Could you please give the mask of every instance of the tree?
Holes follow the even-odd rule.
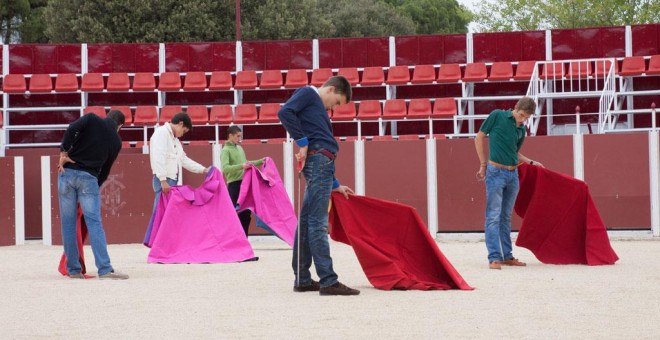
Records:
[[[335,27],[326,14],[322,12],[317,0],[254,0],[241,2],[242,8],[242,39],[247,40],[302,39],[334,34]]]
[[[27,15],[30,10],[30,4],[29,0],[0,0],[0,27],[2,34],[3,42],[6,44],[12,42],[12,38],[18,33],[18,29],[20,26],[21,18]]]
[[[386,0],[386,2],[393,6],[401,13],[411,18],[415,24],[417,34],[463,33],[468,31],[467,27],[471,19],[471,13],[454,0],[410,0],[406,1],[400,0]]]
[[[324,13],[328,14],[336,29],[333,35],[324,35],[327,37],[354,37],[375,36],[406,35],[415,33],[415,24],[411,18],[396,11],[393,7],[382,1],[368,0],[337,0],[322,3]]]
[[[45,22],[43,17],[48,0],[29,0],[30,6],[30,11],[22,19],[19,29],[19,41],[23,43],[47,43],[48,39],[45,34]]]
[[[482,3],[481,8],[475,15],[478,31],[486,32],[491,31],[536,30],[543,29],[574,28],[584,27],[625,25],[654,23],[660,21],[660,3],[656,0],[503,0],[496,3],[490,2]]]

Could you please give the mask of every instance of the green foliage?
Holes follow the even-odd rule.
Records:
[[[30,0],[0,0],[0,31],[2,35],[3,41],[6,44],[12,42],[12,38],[18,31],[21,25],[21,21],[30,11]]]
[[[318,0],[299,0],[293,1],[271,0],[259,1],[242,1],[242,40],[249,40],[301,39],[335,34],[335,27],[318,5]]]
[[[324,12],[328,14],[336,29],[335,35],[326,35],[324,36],[346,37],[380,36],[397,35],[406,35],[415,33],[415,24],[410,17],[403,15],[398,12],[391,6],[381,1],[365,0],[336,0],[338,1],[324,3]]]
[[[410,0],[406,1],[398,0],[390,0],[386,2],[394,6],[398,11],[412,19],[416,25],[416,34],[464,33],[468,31],[467,27],[471,19],[471,13],[458,4],[456,0]]]

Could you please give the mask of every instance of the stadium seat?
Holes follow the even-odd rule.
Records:
[[[413,84],[422,84],[426,83],[428,84],[433,83],[436,79],[436,73],[434,65],[416,65],[413,71],[413,76],[411,82]]]
[[[231,105],[215,105],[211,107],[210,113],[210,117],[209,122],[212,124],[228,124],[232,122],[233,118],[233,113]]]
[[[110,111],[113,110],[117,110],[123,113],[125,117],[125,122],[129,122],[128,123],[132,122],[132,118],[133,119],[131,110],[129,106],[112,106],[111,108],[110,106]]]
[[[462,79],[465,82],[481,82],[487,79],[487,68],[485,63],[468,63],[465,69],[465,73]]]
[[[87,73],[82,76],[81,90],[88,92],[99,92],[104,90],[105,86],[103,77],[101,73]]]
[[[234,88],[239,90],[254,89],[257,87],[257,76],[256,71],[252,70],[247,70],[245,71],[238,71],[236,74],[236,78]]]
[[[658,55],[653,55],[650,57],[648,69],[646,73],[648,75],[659,75],[660,73],[660,54]]]
[[[378,119],[382,115],[382,111],[381,104],[379,100],[364,100],[359,103],[357,118],[361,120],[373,120]]]
[[[542,66],[541,71],[540,77],[546,79],[561,79],[565,75],[566,71],[563,62],[548,62]]]
[[[406,104],[404,99],[393,99],[389,100],[386,100],[384,104],[383,111],[383,119],[401,119],[405,118],[406,114]]]
[[[191,120],[194,125],[206,125],[209,121],[209,113],[208,108],[204,105],[191,105],[187,107],[186,113],[190,116]]]
[[[460,81],[461,77],[461,70],[459,64],[442,64],[439,69],[437,81],[439,83],[449,83],[456,82]]]
[[[312,71],[311,84],[312,85],[316,87],[319,87],[323,85],[329,78],[333,76],[332,70],[328,68],[323,68],[319,69],[315,69]]]
[[[207,80],[206,76],[204,72],[187,72],[185,78],[183,87],[184,91],[204,91],[207,86]]]
[[[536,66],[536,61],[522,61],[517,64],[516,71],[514,78],[516,80],[530,80]]]
[[[75,92],[79,89],[78,84],[78,79],[76,74],[70,73],[61,73],[56,76],[55,87],[55,92]]]
[[[307,86],[309,82],[308,77],[307,70],[303,69],[290,69],[286,74],[286,79],[284,87],[288,88],[295,88]]]
[[[33,93],[50,93],[53,88],[53,84],[52,79],[49,74],[33,74],[30,78],[29,91]]]
[[[431,104],[430,99],[426,98],[415,98],[410,101],[408,109],[407,117],[411,119],[424,118],[428,118],[432,112],[432,108]]]
[[[0,128],[2,128],[4,123],[3,111],[1,109],[0,111]]]
[[[176,113],[183,112],[182,106],[178,105],[166,105],[160,108],[159,122],[160,126],[166,122],[170,122]]]
[[[354,119],[356,115],[356,110],[354,102],[350,102],[345,104],[337,106],[333,111],[332,116],[332,121],[349,121]]]
[[[351,67],[349,68],[339,68],[337,75],[345,77],[349,82],[351,86],[355,86],[359,84],[360,80],[359,77],[359,73],[357,69],[358,68]]]
[[[410,72],[407,66],[403,65],[393,66],[389,67],[386,83],[389,85],[396,85],[407,84],[410,80]]]
[[[4,76],[3,85],[3,91],[7,93],[22,93],[26,91],[26,85],[25,78],[23,74],[8,74]]]
[[[260,89],[279,88],[283,85],[283,81],[282,74],[280,70],[264,70],[261,75],[259,86]]]
[[[257,108],[255,104],[238,104],[235,109],[235,115],[234,124],[254,124],[257,120]]]
[[[129,77],[127,73],[110,73],[108,77],[106,87],[107,91],[128,91],[130,88],[130,84]]]
[[[511,62],[494,62],[491,66],[490,74],[488,78],[489,81],[498,81],[511,80],[513,77],[513,67]]]
[[[436,98],[433,107],[432,117],[437,118],[444,118],[453,117],[457,112],[456,101],[452,98]]]
[[[365,67],[362,74],[362,79],[360,84],[363,86],[378,85],[382,85],[384,82],[384,73],[382,67]]]
[[[258,121],[260,123],[278,123],[279,119],[277,114],[280,108],[281,108],[281,104],[277,103],[265,103],[260,105]]]
[[[584,78],[588,77],[592,75],[592,71],[591,62],[583,61],[574,61],[569,64],[569,68],[568,73],[565,75],[570,78]]]
[[[135,116],[133,121],[133,125],[138,126],[151,126],[156,125],[158,121],[158,117],[157,110],[155,106],[138,106],[135,111]]]
[[[135,73],[133,80],[133,85],[132,87],[133,91],[155,91],[156,85],[154,74],[149,72],[144,72],[142,73]]]
[[[209,86],[209,90],[218,91],[230,90],[233,85],[231,73],[228,71],[216,71],[211,73],[210,81]]]
[[[641,56],[633,56],[629,57],[624,57],[621,68],[619,72],[619,76],[638,76],[643,75],[646,69],[644,58]]]
[[[102,118],[105,118],[107,115],[105,108],[102,106],[88,106],[90,107],[86,107],[83,111],[84,114],[93,113]],[[126,119],[127,121],[129,120],[127,119]]]
[[[603,60],[599,61],[595,62],[594,76],[598,78],[601,78],[607,75],[609,71],[612,64],[613,63],[609,60]],[[618,65],[615,61],[614,66],[615,64],[615,74],[618,70]]]
[[[179,91],[181,88],[181,78],[179,72],[163,72],[159,78],[159,82],[158,89],[161,91]]]

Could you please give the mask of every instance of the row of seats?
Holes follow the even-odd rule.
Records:
[[[341,68],[335,73],[331,68],[312,69],[311,77],[306,69],[278,70],[268,70],[258,73],[253,70],[240,71],[233,74],[228,71],[211,72],[208,76],[205,72],[188,72],[183,76],[178,72],[164,72],[157,77],[152,73],[137,73],[131,76],[127,73],[110,73],[106,78],[100,73],[84,73],[79,85],[79,77],[75,74],[57,74],[54,78],[47,74],[35,74],[29,77],[19,74],[9,74],[4,77],[3,91],[9,93],[22,93],[28,91],[36,93],[65,92],[97,92],[106,91],[115,92],[138,91],[209,91],[296,88],[308,85],[320,86],[330,77],[336,74],[346,77],[353,86],[370,86],[467,82],[529,80],[536,66],[536,61],[522,61],[515,64],[511,62],[496,62],[489,66],[484,63],[455,64],[429,65],[417,65],[412,68],[404,65],[389,67],[386,73],[383,67]],[[574,78],[590,76],[602,77],[610,66],[609,62],[600,62],[574,61],[548,64],[540,69],[540,77],[563,77]],[[653,55],[647,62],[643,56],[624,57],[621,67],[616,63],[617,73],[622,76],[660,75],[660,55]]]
[[[276,103],[263,103],[265,104],[214,105],[209,108],[204,105],[190,105],[184,108],[178,105],[167,105],[160,108],[160,116],[156,106],[137,106],[133,112],[130,106],[115,106],[109,108],[112,110],[118,110],[124,113],[128,124],[135,126],[151,126],[159,123],[170,121],[175,114],[182,111],[188,113],[194,125],[219,124],[266,124],[279,123],[278,112],[282,104]],[[407,119],[445,118],[454,116],[457,112],[456,102],[454,98],[436,98],[432,100],[428,98],[419,98],[407,101],[403,99],[395,99],[382,101],[376,100],[364,100],[358,103],[352,102],[336,107],[334,111],[328,113],[333,121],[372,120],[376,120],[380,118],[392,120]],[[104,106],[91,106],[84,109],[84,113],[94,113],[104,118],[107,113]]]

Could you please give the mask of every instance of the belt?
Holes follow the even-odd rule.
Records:
[[[514,165],[512,166],[500,164],[490,160],[487,162],[492,165],[496,167],[512,171],[513,170],[517,169],[518,165]]]
[[[307,154],[309,156],[319,153],[325,156],[331,160],[334,160],[336,157],[336,155],[329,151],[325,149],[318,149],[314,150],[309,150]]]

